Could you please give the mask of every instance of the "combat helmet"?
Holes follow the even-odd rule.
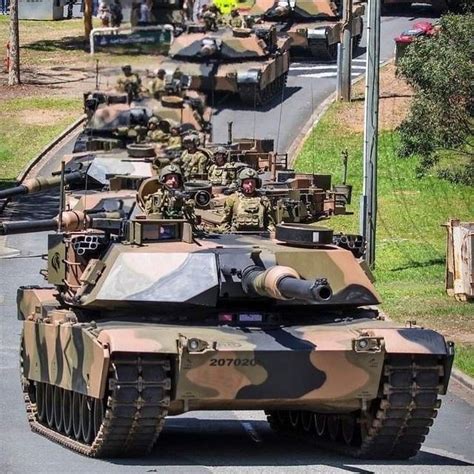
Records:
[[[185,146],[188,144],[194,144],[196,147],[199,146],[200,142],[199,136],[196,136],[198,135],[191,133],[189,133],[183,137],[183,146]]]
[[[169,164],[161,169],[159,176],[159,181],[164,184],[165,178],[166,176],[170,174],[175,174],[179,176],[180,182],[182,185],[183,183],[183,176],[180,167],[175,164]]]
[[[262,183],[261,179],[259,176],[257,171],[251,168],[247,167],[241,170],[238,176],[238,186],[241,187],[242,185],[243,180],[248,179],[255,179],[256,181],[256,187],[257,189],[261,187]]]
[[[222,146],[218,146],[216,150],[214,151],[213,158],[215,160],[216,155],[224,155],[227,162],[227,158],[228,152],[226,148]]]
[[[154,116],[153,116],[149,118],[148,122],[148,126],[151,126],[149,125],[153,124],[157,126],[160,124],[160,121],[158,117]]]

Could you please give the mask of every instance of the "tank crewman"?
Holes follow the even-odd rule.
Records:
[[[229,26],[232,28],[241,28],[245,27],[245,24],[243,19],[240,15],[239,11],[237,9],[233,9],[230,13],[230,18],[228,22]]]
[[[183,188],[183,176],[180,168],[174,164],[169,164],[160,170],[159,180],[162,186],[158,191],[145,197],[145,211],[147,215],[152,214],[157,215],[161,218],[170,219],[178,219],[185,218],[195,223],[194,205],[193,201],[188,199],[182,194]]]
[[[156,116],[152,116],[148,121],[148,131],[145,139],[147,142],[164,143],[168,143],[169,134],[165,132],[161,126],[162,122]]]
[[[159,69],[157,72],[156,77],[149,81],[148,86],[148,90],[151,96],[159,100],[161,96],[165,94],[166,90],[166,71],[163,69]]]
[[[271,204],[267,197],[263,196],[258,190],[261,185],[261,181],[256,170],[249,168],[245,168],[239,173],[238,180],[239,190],[227,199],[224,206],[224,212],[223,229],[226,231],[260,231],[273,230],[274,224],[271,214]]]
[[[199,137],[194,134],[188,134],[183,139],[183,145],[185,149],[182,154],[179,160],[184,172],[184,176],[186,181],[194,179],[205,179],[209,165],[209,159],[202,151],[198,149],[199,143]]]
[[[231,185],[234,179],[234,167],[228,161],[228,154],[227,150],[223,146],[219,146],[216,150],[213,156],[213,162],[210,166],[208,170],[208,179],[213,186],[226,186]]]
[[[202,21],[204,22],[205,26],[208,31],[216,31],[220,25],[222,25],[225,23],[221,12],[219,8],[215,5],[210,5],[202,15]]]
[[[118,77],[116,87],[119,92],[125,92],[129,94],[133,98],[137,98],[140,91],[141,85],[141,80],[137,73],[132,72],[132,68],[129,64],[122,67],[122,74]]]
[[[174,126],[170,127],[170,135],[168,141],[167,149],[172,150],[177,150],[181,148],[182,146],[182,141],[181,139],[179,126]]]

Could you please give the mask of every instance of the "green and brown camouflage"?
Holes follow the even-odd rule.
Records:
[[[116,94],[97,91],[88,93],[85,108],[89,110],[88,114],[89,118],[82,133],[78,137],[75,143],[74,152],[102,150],[109,150],[117,148],[125,148],[127,144],[143,141],[146,137],[148,122],[151,117],[156,117],[169,128],[176,126],[183,130],[194,130],[209,137],[211,129],[210,123],[212,111],[206,104],[205,97],[195,91],[187,91],[183,97],[172,95],[163,96],[160,100],[145,96],[128,104],[126,100],[120,100]]]
[[[291,38],[291,51],[307,51],[317,58],[334,60],[337,55],[337,44],[341,42],[343,30],[342,7],[342,2],[333,2],[329,0],[297,0],[293,2],[276,0],[256,0],[251,9],[246,12],[252,23],[257,27],[261,25],[278,25],[278,30],[283,32]],[[354,49],[358,48],[363,32],[363,15],[366,7],[358,0],[353,5],[352,35]]]
[[[374,306],[381,300],[360,262],[351,252],[334,244],[333,232],[327,228],[301,225],[278,225],[274,236],[267,233],[242,233],[211,235],[194,232],[189,222],[178,219],[157,219],[143,214],[137,207],[127,219],[82,217],[82,229],[50,235],[47,278],[56,288],[21,287],[18,292],[18,315],[23,324],[21,363],[25,400],[32,429],[65,446],[91,456],[141,455],[149,451],[158,437],[165,417],[195,410],[266,410],[272,427],[280,430],[284,425],[308,436],[328,439],[329,446],[358,456],[404,458],[415,455],[420,447],[439,406],[438,395],[446,393],[454,350],[439,333],[415,326],[405,327],[384,319]],[[402,429],[393,421],[401,419]]]
[[[169,52],[170,59],[159,65],[171,75],[178,69],[191,79],[190,88],[208,93],[212,92],[237,94],[244,103],[254,106],[269,100],[283,91],[289,69],[289,38],[283,36],[277,37],[275,27],[261,27],[257,32],[243,28],[222,28],[214,32],[199,32],[182,35],[174,39]]]

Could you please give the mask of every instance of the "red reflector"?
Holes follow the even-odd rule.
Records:
[[[220,315],[219,313],[218,320],[221,322],[232,322],[233,320],[233,314],[221,313]]]

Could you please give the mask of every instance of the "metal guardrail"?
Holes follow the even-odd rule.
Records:
[[[121,27],[115,28],[109,27],[95,28],[91,31],[89,39],[90,45],[90,53],[91,55],[95,54],[95,37],[101,34],[108,34],[112,40],[113,37],[123,33],[128,32],[130,36],[135,33],[143,31],[147,32],[148,31],[152,32],[154,31],[158,32],[163,31],[169,32],[170,36],[170,44],[173,40],[174,36],[174,30],[173,26],[169,24],[163,25],[142,26],[138,27]],[[132,44],[124,42],[123,45]]]

